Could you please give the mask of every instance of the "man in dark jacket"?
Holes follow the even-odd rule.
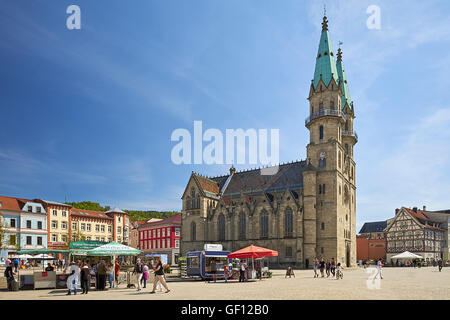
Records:
[[[102,260],[99,265],[98,268],[98,290],[104,290],[105,288],[106,281],[107,269],[104,261]]]
[[[7,287],[9,291],[11,291],[13,290],[12,286],[14,281],[15,281],[13,271],[13,266],[14,265],[10,264],[6,267],[4,274],[7,279]]]
[[[85,261],[81,270],[80,275],[81,280],[82,294],[87,294],[89,290],[90,284],[90,270],[88,265]]]
[[[137,275],[136,276],[138,288],[137,290],[140,291],[142,290],[141,285],[141,279],[143,275],[143,264],[141,263],[141,259],[137,259],[137,262],[135,266],[133,274]]]

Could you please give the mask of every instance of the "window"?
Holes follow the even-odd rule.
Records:
[[[42,221],[38,221],[37,224],[37,229],[42,229]]]
[[[13,235],[9,235],[9,245],[16,245],[16,236],[15,234]]]
[[[57,229],[58,223],[57,221],[53,221],[51,222],[52,226],[52,229]]]
[[[121,222],[121,217],[119,216],[118,218],[118,222]]]
[[[30,236],[26,236],[26,245],[32,245],[32,237]]]
[[[322,193],[325,194],[325,184],[323,184],[322,189]]]
[[[57,216],[57,210],[53,210],[53,216]]]
[[[162,237],[165,237],[165,228],[163,228],[162,231]]]
[[[26,220],[26,226],[29,230],[30,229],[32,228],[32,224],[31,220]]]
[[[103,232],[104,234],[105,230],[105,226],[103,225],[101,225],[101,232]]]
[[[268,221],[268,214],[266,210],[264,208],[262,212],[261,211],[260,222],[260,234],[261,238],[268,238],[268,230],[269,226]]]
[[[28,206],[27,210],[28,208],[28,212],[32,212],[32,206]]]
[[[85,238],[89,241],[91,240],[91,237],[89,236]]]
[[[193,222],[191,224],[191,241],[196,241],[196,224],[197,223]]]
[[[319,189],[318,193],[321,194],[322,192],[322,185],[319,185]]]
[[[325,226],[324,222],[322,222],[321,225],[321,230],[324,230]]]
[[[37,213],[41,213],[41,207],[37,207],[36,210]]]
[[[330,102],[330,109],[333,110],[334,110],[334,102],[332,99]]]
[[[100,241],[100,238],[98,237],[96,237],[96,241]]]
[[[319,106],[319,112],[323,112],[323,103],[320,103]]]
[[[218,240],[220,241],[224,241],[225,239],[225,218],[223,214],[220,214],[218,218]]]
[[[293,233],[293,213],[291,208],[289,206],[286,210],[285,215],[285,237],[292,237]]]
[[[121,231],[121,229],[120,225],[117,229],[117,231],[120,235]]]
[[[85,224],[83,223],[81,223],[80,227],[81,231],[85,231]]]
[[[175,239],[175,248],[179,248],[180,240],[179,239]]]
[[[160,238],[160,229],[158,229],[157,232],[157,237]]]
[[[166,239],[167,245],[166,247],[169,248],[171,247],[170,240],[171,239]]]
[[[72,224],[72,230],[77,230],[77,224],[78,223],[74,222]]]
[[[67,214],[66,211],[62,211],[62,216],[65,217],[66,217]]]
[[[105,237],[101,237],[101,241],[105,242],[103,241],[105,241]]]
[[[91,224],[87,224],[86,227],[88,229],[86,229],[89,233],[91,230]]]
[[[63,242],[67,242],[67,235],[62,235],[61,237]]]
[[[42,246],[42,237],[37,237],[37,244],[38,246]]]
[[[322,140],[324,136],[324,130],[323,126],[320,126],[319,129],[319,139],[320,139]]]
[[[180,229],[179,228],[175,228],[175,236],[180,236]]]
[[[100,225],[96,224],[95,227],[95,231],[98,232],[100,231]]]
[[[65,229],[63,230],[67,229],[67,222],[63,222],[65,221],[61,222],[61,229]]]
[[[112,231],[112,227],[110,226],[108,226],[108,232],[111,233]]]
[[[340,150],[338,154],[338,167],[341,168],[341,159],[342,155]]]
[[[323,158],[319,159],[319,167],[322,168],[326,168],[326,158]]]
[[[171,229],[169,228],[167,228],[167,236],[170,236],[171,232]]]
[[[16,226],[16,219],[10,219],[10,226],[11,228],[15,228]]]
[[[52,234],[51,238],[52,240],[52,242],[57,242],[58,240],[58,238],[56,234]]]
[[[241,212],[239,215],[239,239],[241,240],[245,240],[246,238],[246,217],[244,212]]]
[[[286,253],[285,257],[287,258],[291,258],[292,256],[292,247],[286,247]]]
[[[152,237],[155,238],[155,237],[156,232],[154,228],[152,231]]]

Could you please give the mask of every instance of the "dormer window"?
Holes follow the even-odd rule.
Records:
[[[27,206],[28,212],[32,212],[32,206],[28,206],[28,208]]]

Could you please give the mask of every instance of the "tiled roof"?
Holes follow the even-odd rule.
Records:
[[[443,231],[441,228],[430,225],[427,223],[435,223],[439,225],[439,222],[435,221],[433,221],[426,216],[421,210],[417,210],[417,212],[416,212],[413,210],[408,208],[404,208],[404,209],[419,221],[425,228],[434,230],[438,230]]]
[[[150,227],[154,227],[162,225],[169,224],[181,225],[181,214],[177,214],[162,220],[161,221],[146,223],[138,226],[138,229],[146,229]]]
[[[62,206],[71,207],[71,205],[66,204],[53,201],[46,200],[40,199],[36,199],[33,201],[39,201],[39,200],[49,205],[55,205]]]
[[[77,209],[73,208],[72,211],[72,215],[83,217],[93,218],[102,219],[112,220],[114,219],[103,212],[99,211],[85,210],[81,209]]]
[[[117,207],[114,208],[109,210],[104,213],[116,213],[129,214],[125,212],[124,211]]]
[[[12,210],[21,211],[23,206],[22,202],[17,198],[6,196],[0,196],[1,205],[0,209],[8,210]]]
[[[364,233],[379,232],[383,232],[387,225],[387,222],[385,221],[377,221],[375,222],[365,222],[363,226],[359,232],[360,234]]]
[[[206,178],[196,174],[197,179],[200,184],[202,189],[206,191],[208,191],[215,194],[218,194],[220,190],[218,184],[214,181],[210,179]]]
[[[303,171],[306,165],[306,161],[299,161],[280,165],[277,173],[273,175],[261,175],[261,169],[258,169],[236,172],[233,176],[227,187],[223,196],[227,198],[231,198],[231,195],[235,194],[256,192],[258,193],[274,191],[285,190],[287,187],[296,188],[303,186]],[[225,176],[210,178],[218,184],[219,189],[222,189],[223,184],[225,183],[229,175]]]

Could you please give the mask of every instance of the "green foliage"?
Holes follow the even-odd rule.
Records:
[[[0,215],[0,250],[4,249],[5,245],[5,234],[3,218]]]
[[[164,219],[180,213],[181,212],[169,211],[147,211],[127,210],[123,210],[130,215],[130,221],[136,221],[149,220],[152,218]],[[104,212],[110,210],[110,206],[106,206],[102,207],[99,203],[88,201],[84,201],[80,202],[66,202],[66,204],[70,205],[74,208],[84,210],[102,211]]]

